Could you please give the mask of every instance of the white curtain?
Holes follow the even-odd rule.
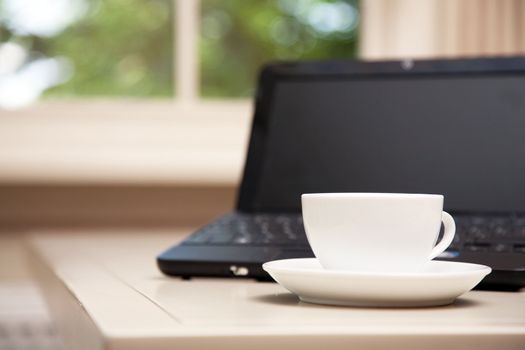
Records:
[[[360,56],[367,59],[451,57],[514,55],[525,54],[525,0],[362,0],[362,23],[360,31]]]

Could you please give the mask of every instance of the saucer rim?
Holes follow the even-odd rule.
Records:
[[[492,268],[488,266],[480,264],[464,262],[432,260],[428,264],[458,265],[468,265],[476,268],[473,269],[460,271],[450,271],[434,273],[414,272],[390,272],[368,271],[335,270],[321,269],[294,267],[288,267],[272,266],[283,262],[295,260],[302,260],[304,261],[319,260],[313,256],[312,258],[301,258],[281,259],[265,262],[262,266],[263,270],[270,273],[269,269],[273,271],[278,271],[281,273],[311,273],[336,276],[377,277],[388,278],[422,278],[422,277],[426,278],[430,277],[435,278],[445,278],[453,276],[460,276],[483,273],[486,276],[492,272]]]

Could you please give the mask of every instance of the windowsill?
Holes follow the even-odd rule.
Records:
[[[169,101],[111,100],[94,100],[87,101],[43,102],[28,109],[14,112],[0,111],[0,184],[94,184],[233,185],[238,182],[244,161],[252,114],[252,106],[248,101],[228,102],[210,101],[191,104],[183,104]]]

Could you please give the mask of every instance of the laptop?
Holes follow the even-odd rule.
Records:
[[[259,78],[250,143],[236,209],[201,228],[181,243],[160,254],[157,259],[160,270],[168,275],[185,277],[202,276],[240,277],[266,280],[270,278],[260,265],[270,260],[313,256],[305,235],[301,217],[300,194],[305,193],[328,192],[368,192],[433,193],[445,195],[444,209],[453,215],[457,226],[455,241],[439,259],[486,264],[494,270],[481,284],[480,288],[513,290],[525,286],[525,57],[507,58],[371,62],[354,61],[292,62],[270,64],[263,69]]]

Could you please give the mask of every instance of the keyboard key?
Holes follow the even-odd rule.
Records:
[[[239,237],[235,237],[232,243],[237,244],[243,245],[252,243],[253,240],[248,236],[237,236]]]
[[[467,236],[472,240],[486,240],[489,236],[489,234],[485,228],[481,226],[477,225],[475,226],[471,226],[467,231]]]
[[[475,216],[471,218],[471,223],[472,225],[476,225],[481,226],[486,224],[487,223],[487,219],[488,218],[479,216]]]
[[[469,243],[464,245],[464,250],[468,252],[486,252],[489,250],[490,246],[490,244],[486,243]]]
[[[505,226],[509,225],[511,221],[509,217],[495,217],[497,218],[492,218],[488,220],[488,222],[489,226],[493,227],[498,226]]]
[[[490,250],[493,252],[501,253],[506,252],[511,252],[512,250],[512,245],[504,243],[497,243],[493,245],[492,245]]]
[[[492,231],[495,237],[499,237],[503,238],[507,237],[510,233],[511,232],[509,228],[505,226],[498,226],[500,225],[493,227]]]
[[[207,243],[210,237],[210,235],[206,232],[201,231],[191,236],[185,240],[185,243],[196,244],[198,244]]]
[[[517,227],[525,227],[525,218],[523,217],[519,217],[514,220],[513,225]]]
[[[519,253],[525,254],[525,244],[515,244],[514,247],[514,252]]]
[[[515,228],[512,236],[516,238],[521,238],[525,239],[525,227],[521,227],[519,228]]]
[[[208,241],[209,243],[220,244],[225,244],[231,242],[233,239],[234,235],[232,231],[224,231],[222,232],[217,232],[210,237]]]

